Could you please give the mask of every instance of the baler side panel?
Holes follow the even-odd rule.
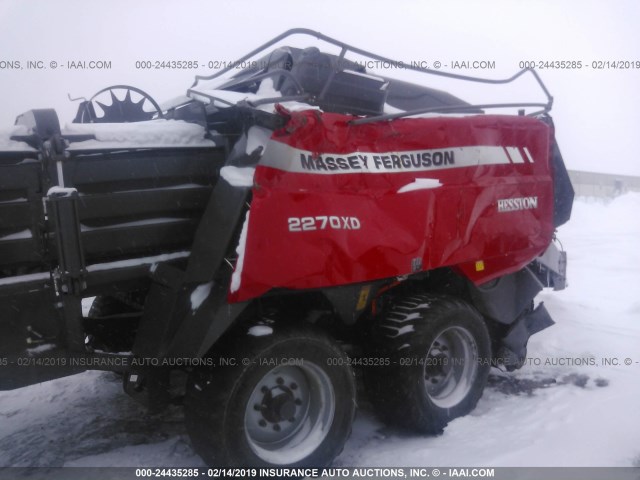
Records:
[[[354,126],[347,123],[352,117],[307,111],[294,114],[288,126],[274,134],[257,169],[240,287],[230,293],[231,302],[259,296],[272,288],[308,289],[362,282],[453,265],[476,284],[519,270],[547,248],[553,232],[553,194],[549,158],[550,129],[543,122],[527,117],[482,116],[412,119]],[[498,201],[520,199],[507,204]]]

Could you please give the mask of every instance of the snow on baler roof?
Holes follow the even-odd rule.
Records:
[[[67,124],[62,130],[63,137],[84,136],[93,136],[93,139],[76,142],[72,142],[67,149],[72,150],[86,150],[124,148],[212,147],[217,146],[215,142],[205,137],[206,131],[204,127],[200,125],[180,120],[162,119],[156,119],[147,121],[128,123],[91,123],[85,124],[73,123]]]
[[[11,127],[0,129],[0,151],[7,152],[34,152],[37,150],[24,142],[12,139],[15,136],[23,136],[28,134],[28,129],[23,125],[16,125]]]

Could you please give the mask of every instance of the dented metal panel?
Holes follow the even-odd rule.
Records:
[[[551,127],[536,118],[490,115],[401,119],[360,125],[351,124],[352,116],[314,111],[292,112],[286,127],[275,131],[255,171],[252,203],[240,282],[230,293],[231,302],[257,297],[273,288],[306,289],[348,284],[409,274],[449,265],[477,284],[517,271],[545,251],[553,235],[554,182],[549,160]]]

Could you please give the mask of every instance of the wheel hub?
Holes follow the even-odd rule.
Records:
[[[430,346],[425,360],[424,373],[424,385],[427,395],[434,404],[442,408],[450,408],[456,406],[465,398],[472,386],[477,373],[478,353],[478,348],[473,336],[467,329],[458,326],[447,328],[438,335]]]
[[[295,421],[296,408],[296,398],[293,392],[289,387],[283,386],[279,386],[272,389],[267,388],[260,406],[260,410],[265,420],[270,423],[278,423],[284,421]]]
[[[425,379],[428,384],[435,385],[439,385],[446,381],[447,377],[451,371],[451,365],[454,363],[452,357],[450,348],[446,342],[446,340],[439,337],[433,344],[428,354],[425,369]]]
[[[334,391],[328,376],[318,367],[306,361],[303,367],[294,366],[277,367],[264,375],[251,394],[245,411],[245,433],[249,445],[258,456],[266,461],[277,464],[289,463],[306,455],[306,451],[317,447],[327,434],[334,415]]]

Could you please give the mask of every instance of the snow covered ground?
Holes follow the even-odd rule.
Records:
[[[559,236],[569,254],[570,289],[539,295],[558,324],[533,337],[529,345],[529,362],[522,370],[509,374],[494,370],[485,393],[473,414],[453,421],[440,437],[415,436],[382,426],[363,403],[350,440],[335,465],[345,466],[640,466],[640,416],[637,411],[640,389],[640,194],[627,194],[608,202],[576,200],[571,223],[561,228]],[[182,422],[183,416],[179,406],[152,417],[121,391],[121,381],[112,373],[90,372],[0,394],[0,466],[204,466],[201,460],[193,453]],[[604,358],[617,359],[618,365],[602,365]],[[628,357],[632,365],[624,365]]]

